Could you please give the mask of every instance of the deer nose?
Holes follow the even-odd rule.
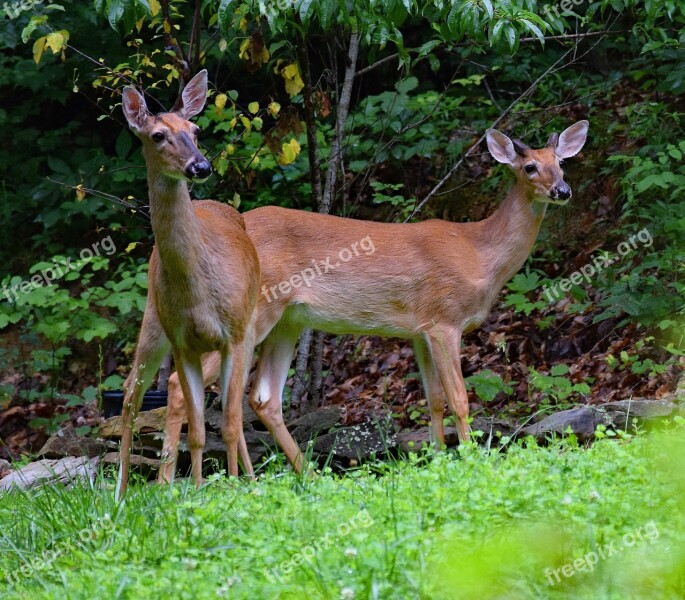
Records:
[[[552,197],[564,200],[570,198],[572,194],[570,186],[565,183],[561,183],[554,186],[552,190]]]
[[[212,172],[212,168],[210,163],[205,159],[201,159],[203,160],[196,161],[187,166],[185,170],[185,175],[190,179],[205,179],[210,176]]]

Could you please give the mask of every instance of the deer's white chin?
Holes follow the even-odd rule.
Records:
[[[563,199],[552,198],[546,195],[536,195],[535,198],[536,201],[546,204],[554,204],[562,206],[566,205],[571,198]]]

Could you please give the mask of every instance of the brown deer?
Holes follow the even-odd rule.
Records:
[[[131,445],[133,418],[139,409],[142,398],[165,355],[172,349],[182,392],[176,398],[185,397],[193,478],[198,486],[202,480],[202,452],[205,441],[204,410],[205,399],[201,357],[206,352],[216,352],[216,369],[212,376],[221,378],[221,400],[224,411],[222,434],[227,447],[229,474],[238,476],[238,453],[246,471],[252,476],[252,469],[242,429],[242,397],[254,347],[254,324],[260,274],[258,258],[240,214],[232,208],[214,201],[191,202],[187,181],[203,181],[212,173],[211,165],[197,147],[198,127],[188,120],[203,110],[207,94],[207,72],[203,70],[190,80],[180,96],[180,108],[171,112],[151,115],[141,94],[133,86],[123,89],[123,111],[129,126],[141,141],[147,168],[151,220],[155,243],[149,266],[148,297],[133,368],[125,384],[119,497],[126,491]]]
[[[412,339],[429,404],[433,437],[441,447],[444,443],[443,419],[445,398],[456,417],[460,441],[469,440],[468,401],[460,363],[461,336],[482,324],[503,285],[519,270],[529,255],[549,203],[565,204],[571,196],[571,189],[564,179],[560,161],[580,153],[586,139],[588,121],[580,121],[559,134],[552,134],[544,148],[534,149],[491,128],[485,136],[491,156],[511,169],[516,177],[500,208],[482,222],[460,223],[435,220],[412,224],[389,224],[349,219],[275,207],[258,208],[244,214],[247,230],[258,252],[262,275],[255,340],[263,343],[255,382],[250,395],[250,404],[296,469],[301,469],[301,451],[284,426],[281,408],[281,396],[297,339],[305,326],[337,334],[372,334]],[[169,481],[183,416],[182,388],[174,374],[170,380],[163,468],[158,479]],[[333,269],[323,268],[318,264],[367,238],[372,241],[374,253],[361,253]],[[216,380],[220,365],[217,355],[207,355],[204,364],[205,384]],[[312,278],[313,266],[319,269]]]

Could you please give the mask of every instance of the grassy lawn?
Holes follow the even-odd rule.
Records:
[[[685,448],[682,419],[666,431],[624,439],[605,439],[586,449],[569,440],[553,446],[513,445],[504,453],[471,446],[438,455],[411,455],[405,460],[365,467],[342,476],[324,473],[313,481],[284,472],[280,465],[268,465],[256,483],[215,478],[198,491],[183,483],[170,487],[133,484],[123,505],[114,504],[112,472],[101,474],[94,488],[54,488],[25,493],[13,492],[0,497],[0,598],[252,598],[465,598],[685,598]]]

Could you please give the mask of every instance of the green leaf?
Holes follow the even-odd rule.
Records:
[[[553,376],[562,376],[568,374],[570,370],[566,364],[556,364],[551,368],[550,373]]]

